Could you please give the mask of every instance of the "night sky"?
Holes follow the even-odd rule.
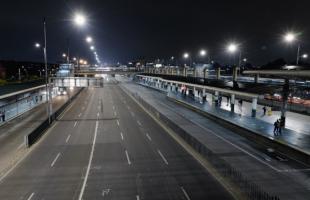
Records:
[[[93,36],[98,54],[103,62],[126,62],[133,59],[140,58],[150,59],[176,57],[180,60],[184,51],[191,53],[194,60],[200,48],[205,48],[214,60],[224,64],[229,62],[229,57],[225,51],[225,45],[232,40],[241,44],[243,54],[253,65],[260,65],[280,57],[287,58],[293,60],[297,49],[297,45],[288,46],[282,42],[281,35],[290,30],[301,32],[300,41],[302,48],[302,52],[310,51],[309,41],[310,37],[310,2],[306,0],[300,1],[274,1],[270,0],[248,1],[232,1],[216,0],[194,1],[184,0],[174,1],[126,0],[122,1],[114,0],[89,0],[85,1],[45,0],[1,0],[0,7],[0,22],[1,26],[0,39],[0,59],[24,60],[31,61],[43,61],[42,52],[34,48],[34,42],[38,41],[42,43],[43,37],[42,21],[43,17],[47,17],[48,39],[48,61],[55,62],[62,59],[61,54],[66,51],[67,38],[70,38],[71,55],[75,55],[79,52],[84,58],[94,59],[84,39],[87,35]],[[81,29],[76,27],[70,19],[77,10],[87,15],[88,25]]]

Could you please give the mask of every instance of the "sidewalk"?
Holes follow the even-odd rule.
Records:
[[[240,126],[256,133],[264,136],[272,140],[278,141],[285,144],[293,147],[310,155],[310,135],[303,133],[298,132],[285,128],[282,129],[282,134],[275,136],[273,133],[274,126],[270,123],[250,117],[246,115],[241,115],[241,116],[237,113],[232,113],[219,107],[215,107],[214,103],[211,105],[208,103],[202,103],[187,96],[184,96],[179,93],[168,92],[168,97],[173,98],[179,101],[195,107],[205,112],[213,115],[224,120],[228,121],[233,124]],[[298,129],[298,127],[295,128]]]
[[[230,113],[230,108],[225,101],[225,98],[223,98],[222,105],[221,107],[215,107],[215,105],[212,101],[211,95],[207,95],[207,102],[203,103],[188,96],[181,95],[181,93],[172,92],[170,91],[168,95],[171,98],[194,107],[202,111],[210,114],[224,120],[228,121],[233,124],[240,126],[265,137],[291,147],[307,154],[310,155],[310,127],[308,124],[310,120],[309,116],[306,116],[294,113],[291,117],[291,119],[288,119],[291,129],[285,128],[282,129],[282,135],[276,137],[273,133],[274,126],[273,125],[274,122],[278,117],[274,115],[273,117],[264,116],[262,121],[259,112],[256,118],[251,117],[251,104],[244,101],[245,106],[241,109],[237,104],[238,100],[236,100],[235,109],[235,113]],[[167,93],[168,91],[163,88],[158,88],[152,85],[145,84],[140,82],[139,84],[145,86]],[[292,119],[292,118],[298,115],[298,117],[296,120]],[[305,129],[307,131],[301,131]],[[309,121],[306,120],[309,118]]]

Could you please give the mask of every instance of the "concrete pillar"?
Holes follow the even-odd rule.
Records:
[[[194,86],[194,92],[193,90],[194,94],[194,95],[195,100],[198,96],[198,91]]]
[[[252,99],[252,117],[256,117],[257,102],[257,98],[256,97]]]
[[[256,83],[258,83],[259,79],[259,74],[255,74],[254,81]]]
[[[283,87],[282,96],[282,100],[281,117],[281,126],[283,126],[284,128],[286,119],[287,104],[289,92],[289,79],[285,79],[285,83]]]
[[[204,77],[205,79],[208,78],[208,70],[206,68],[204,71]]]
[[[175,92],[175,85],[173,83],[171,86],[171,91],[174,92]]]
[[[184,66],[183,71],[183,76],[185,76],[186,78],[187,74],[187,70]]]
[[[231,106],[231,112],[234,113],[235,101],[235,94],[231,94],[230,104]]]
[[[234,66],[236,67],[233,67],[233,76],[232,74],[233,78],[233,81],[237,81],[238,75],[238,67]]]
[[[221,69],[219,66],[216,70],[216,79],[219,80],[221,76]]]
[[[215,100],[215,104],[218,105],[218,101],[219,93],[218,91],[215,91],[214,100]]]

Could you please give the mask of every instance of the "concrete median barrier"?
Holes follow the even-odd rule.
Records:
[[[72,101],[76,99],[83,89],[82,87],[77,93],[76,93],[63,105],[51,115],[51,122],[50,124],[48,119],[46,119],[35,129],[29,134],[24,136],[24,142],[26,147],[31,147],[35,142],[39,140],[42,136],[48,129],[55,120],[57,120],[57,119],[71,103]]]

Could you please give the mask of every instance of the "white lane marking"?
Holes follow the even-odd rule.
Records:
[[[136,195],[136,200],[140,200],[140,199],[139,195]]]
[[[274,167],[270,164],[262,160],[258,157],[249,152],[242,148],[236,145],[223,137],[218,135],[211,130],[206,128],[203,126],[191,120],[189,120],[193,123],[205,130],[209,132],[220,139],[226,142],[234,147],[247,154],[258,161],[266,165],[272,169],[278,172],[281,172],[281,170]]]
[[[114,116],[118,115],[117,114],[114,110]]]
[[[18,150],[19,150],[26,144],[23,143],[19,145],[17,149]]]
[[[127,150],[125,150],[125,152],[127,159],[128,164],[131,165],[131,163]]]
[[[119,134],[121,135],[121,139],[124,140],[124,137],[122,132]]]
[[[60,154],[59,152],[53,161],[50,166],[53,167],[55,164],[60,155]]]
[[[138,125],[141,126],[143,125],[141,123],[138,119],[137,121]]]
[[[69,134],[66,139],[66,142],[67,144],[71,136],[71,134]]]
[[[77,116],[80,117],[81,117],[82,113],[81,113]]]
[[[152,142],[152,139],[147,132],[146,136],[150,142],[151,140]]]
[[[183,193],[187,200],[190,200],[190,198],[187,192],[186,191],[182,186],[181,189]]]
[[[78,200],[82,200],[82,199],[85,189],[86,185],[89,174],[90,169],[93,157],[95,146],[97,135],[98,125],[98,121],[96,121],[96,125],[95,129],[94,136],[92,144],[92,148],[90,154],[87,170],[85,175],[81,190],[79,196]]]
[[[75,121],[74,126],[75,128],[77,124],[77,121]]]
[[[97,117],[99,117],[100,113],[99,115],[99,111],[97,114]]]
[[[130,107],[130,106],[127,106],[128,110],[132,109]]]
[[[118,127],[120,124],[118,119],[117,122]]]
[[[31,193],[31,194],[28,198],[27,200],[31,200],[35,193]]]
[[[130,112],[133,118],[135,115],[131,110],[131,112]]]
[[[115,106],[113,106],[113,110],[115,110]]]
[[[161,157],[165,163],[167,166],[168,164],[168,162],[164,156],[159,149],[158,152]]]

